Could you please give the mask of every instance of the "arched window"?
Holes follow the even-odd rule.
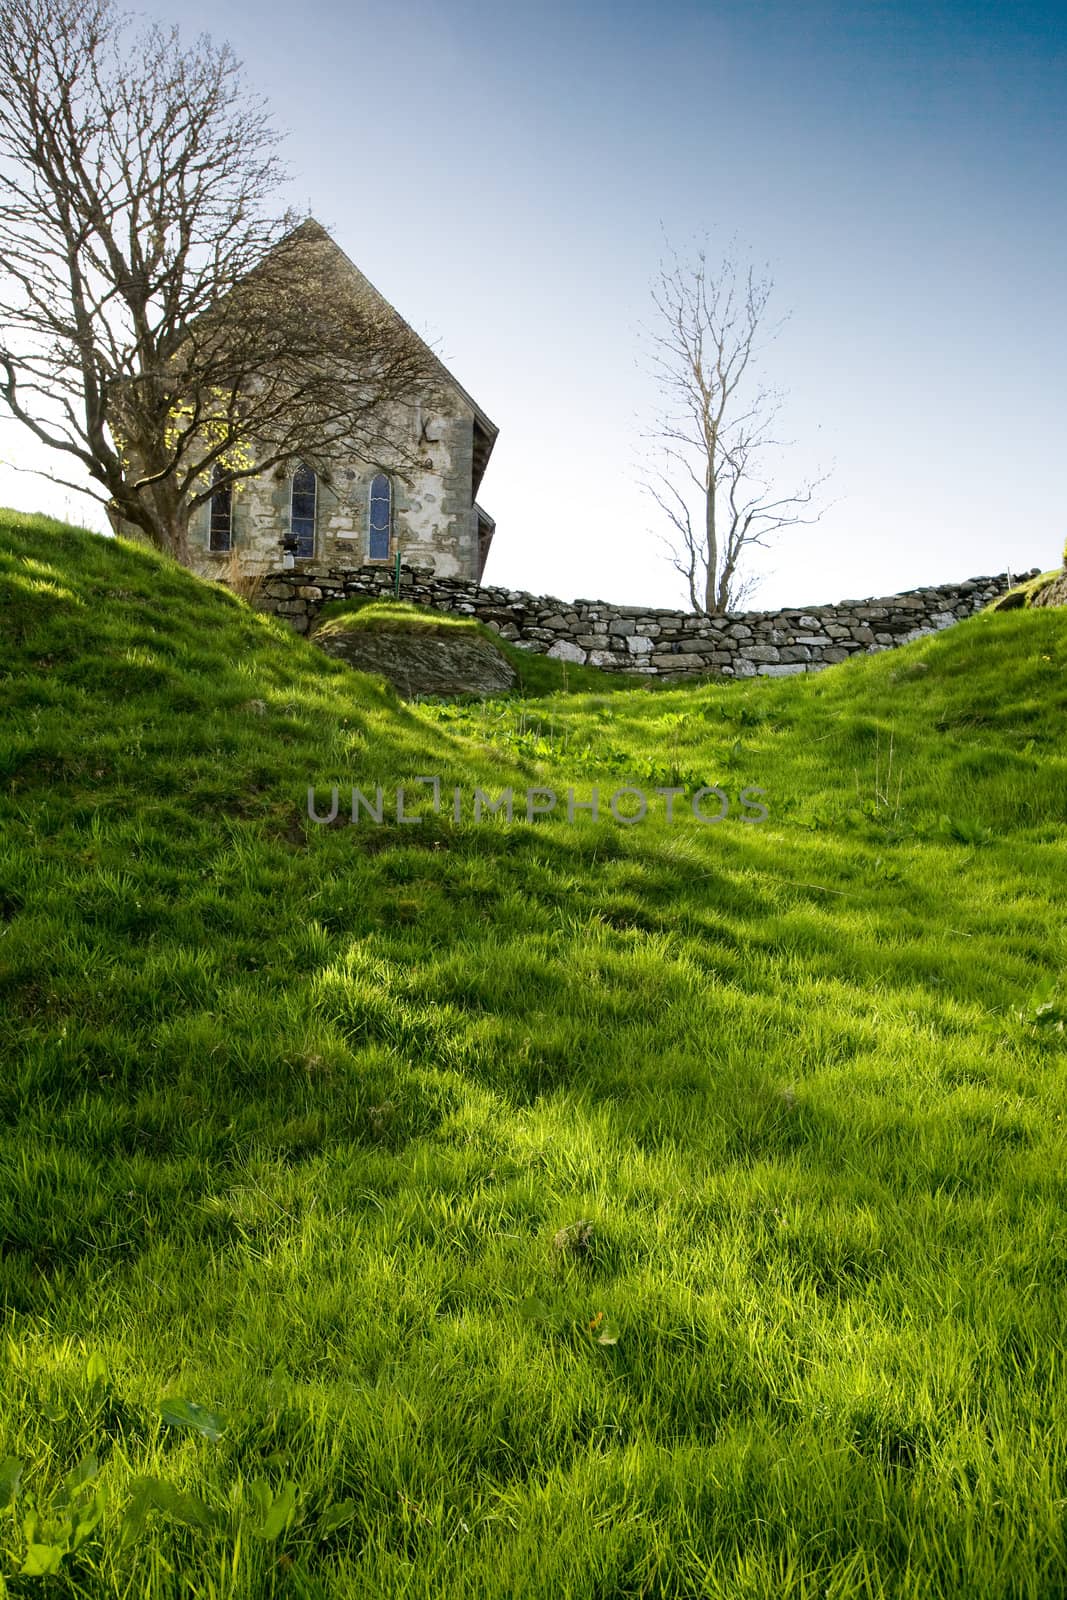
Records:
[[[391,482],[385,474],[377,474],[371,482],[369,505],[369,559],[374,560],[387,560],[390,555],[391,511],[392,507]]]
[[[223,474],[221,468],[217,463],[213,469],[212,480],[215,487],[210,501],[209,532],[209,550],[214,553],[228,553],[232,545],[232,486],[229,482],[220,485],[218,481]]]
[[[314,556],[317,491],[317,480],[313,470],[302,464],[294,474],[292,482],[291,509],[291,535],[295,543],[294,554],[299,558],[309,558]]]

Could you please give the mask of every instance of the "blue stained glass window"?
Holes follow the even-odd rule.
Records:
[[[292,482],[291,515],[291,533],[296,545],[294,553],[298,558],[314,557],[317,486],[316,474],[306,465],[301,465],[294,474]]]
[[[209,551],[217,553],[226,553],[231,549],[232,537],[232,486],[228,483],[215,488],[210,501],[209,534]],[[222,471],[217,464],[213,471],[213,482],[217,483]]]
[[[391,508],[391,486],[389,478],[382,473],[373,478],[370,491],[369,535],[369,557],[373,560],[387,560],[390,554]]]

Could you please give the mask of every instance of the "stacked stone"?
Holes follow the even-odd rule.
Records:
[[[710,616],[577,599],[573,602],[434,576],[429,569],[402,568],[400,597],[427,608],[478,619],[513,644],[563,661],[640,674],[679,677],[704,673],[739,678],[788,676],[818,670],[854,655],[892,648],[943,629],[977,611],[1018,582],[1038,573],[975,578],[958,584],[916,589],[880,599],[847,600],[835,605]],[[350,571],[326,569],[271,573],[264,581],[260,605],[286,619],[296,631],[304,634],[326,600],[393,595],[393,572],[376,566]]]

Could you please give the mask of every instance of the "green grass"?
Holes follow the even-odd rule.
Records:
[[[11,1597],[404,1597],[723,1600],[1051,1600],[1067,1592],[1067,1396],[1062,1314],[1067,1292],[1067,939],[1067,611],[986,614],[914,645],[799,679],[515,698],[476,706],[409,706],[233,598],[135,547],[8,514],[0,542],[0,1503],[0,1590]],[[317,826],[305,817],[306,787],[394,785],[428,773],[461,789],[639,787],[763,787],[768,821],[701,826],[684,809],[628,827],[610,820],[464,821]]]
[[[474,635],[485,632],[476,619],[435,612],[402,600],[361,600],[327,601],[319,610],[315,632],[327,633],[341,629],[363,628],[381,631],[401,627],[410,631],[443,636],[461,634]]]

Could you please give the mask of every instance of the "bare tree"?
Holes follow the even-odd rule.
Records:
[[[0,397],[9,413],[57,453],[57,471],[41,475],[93,497],[181,561],[187,561],[189,516],[218,489],[306,456],[325,462],[343,446],[374,462],[405,458],[404,408],[429,372],[427,350],[354,273],[338,274],[338,253],[323,229],[274,208],[285,175],[276,155],[279,139],[261,102],[249,96],[232,49],[203,37],[186,49],[175,32],[153,27],[133,39],[113,0],[0,0]]]
[[[790,494],[778,494],[769,484],[763,461],[780,442],[771,436],[782,398],[751,383],[772,286],[771,281],[740,269],[731,255],[716,270],[701,249],[692,263],[661,266],[651,292],[658,319],[650,335],[653,372],[664,404],[651,435],[658,452],[658,465],[646,476],[645,486],[670,526],[667,542],[673,565],[684,576],[694,611],[718,614],[738,605],[751,591],[754,580],[741,572],[745,553],[782,528],[817,521],[820,513],[811,510],[815,491],[825,479],[811,480]]]

